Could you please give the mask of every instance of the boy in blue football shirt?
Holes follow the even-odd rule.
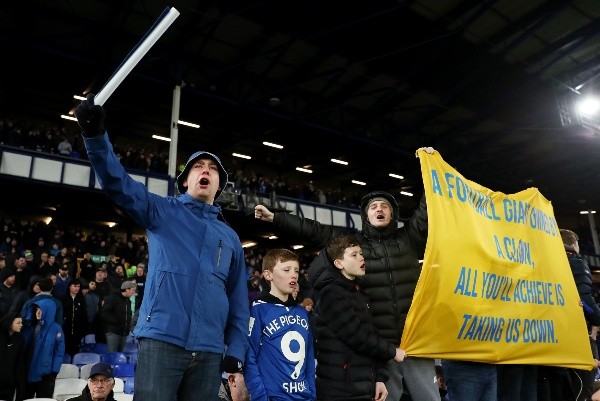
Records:
[[[263,276],[271,284],[270,292],[263,292],[257,301],[252,304],[251,311],[249,341],[250,345],[244,367],[244,376],[252,401],[297,401],[312,400],[316,399],[315,386],[315,363],[312,336],[307,312],[291,295],[297,285],[299,272],[298,256],[293,252],[286,249],[274,249],[267,252],[263,260]]]

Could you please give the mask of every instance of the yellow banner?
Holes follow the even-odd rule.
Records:
[[[443,160],[438,152],[431,154],[419,151],[428,212],[429,230],[423,267],[403,333],[401,347],[413,356],[494,363],[550,365],[590,370],[594,364],[582,307],[550,202],[535,187],[510,195],[492,191],[466,179]]]

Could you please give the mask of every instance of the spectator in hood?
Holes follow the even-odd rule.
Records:
[[[28,289],[24,291],[18,293],[13,301],[10,311],[16,313],[20,314],[25,303],[30,299],[41,292],[40,288],[38,284],[43,277],[39,275],[35,275],[30,278],[29,283]]]
[[[26,329],[25,339],[27,358],[27,385],[24,396],[26,398],[53,398],[55,381],[64,359],[65,348],[64,337],[61,326],[55,322],[56,304],[50,299],[38,299],[31,306],[24,318],[33,323]],[[26,342],[28,337],[30,341]]]
[[[63,310],[62,303],[52,295],[53,281],[49,278],[42,278],[37,282],[40,292],[26,302],[21,310],[21,315],[23,319],[24,328],[27,329],[32,326],[35,322],[30,319],[34,316],[30,313],[33,303],[42,299],[50,299],[55,305],[55,311],[53,315],[57,324],[62,326],[63,322]],[[29,338],[25,337],[25,341],[27,342]]]

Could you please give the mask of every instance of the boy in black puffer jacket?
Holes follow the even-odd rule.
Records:
[[[390,341],[384,339],[377,334],[369,309],[368,297],[362,292],[358,278],[365,275],[365,261],[357,238],[353,235],[343,235],[332,240],[327,247],[327,252],[333,264],[320,272],[319,276],[315,278],[315,289],[320,290],[316,308],[317,356],[317,375],[316,384],[318,400],[384,400],[387,396],[388,392],[384,383],[388,378],[386,364],[390,359],[400,363],[406,355],[403,349],[398,348]]]

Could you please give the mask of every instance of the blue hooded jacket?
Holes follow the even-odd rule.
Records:
[[[41,299],[35,301],[27,313],[30,315],[27,317],[35,319],[36,306],[42,310],[42,318],[40,322],[41,328],[37,334],[35,332],[35,325],[27,329],[25,337],[34,341],[34,346],[30,362],[27,377],[28,382],[38,382],[42,380],[43,376],[53,373],[58,373],[63,362],[65,350],[64,335],[61,326],[54,321],[56,312],[56,307],[54,302],[49,299]]]
[[[102,188],[112,201],[124,209],[141,226],[147,230],[149,249],[149,263],[143,300],[134,334],[138,338],[150,338],[177,345],[191,351],[223,353],[243,361],[248,346],[247,335],[249,324],[249,313],[244,253],[238,236],[222,219],[220,207],[195,200],[188,193],[175,197],[165,197],[149,192],[146,186],[130,177],[116,156],[106,133],[97,137],[84,139],[88,155]]]

